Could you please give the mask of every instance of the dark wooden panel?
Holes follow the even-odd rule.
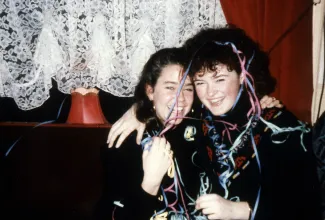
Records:
[[[0,217],[2,219],[11,219],[19,217],[27,218],[58,219],[91,219],[92,210],[101,195],[102,187],[102,169],[100,159],[100,147],[106,144],[107,135],[109,130],[108,126],[81,126],[61,124],[43,126],[30,130],[34,124],[0,124],[0,140],[2,156],[1,163],[1,199],[5,204],[2,208],[0,215],[7,215]],[[20,140],[7,157],[3,157],[4,152],[22,133],[24,137]]]

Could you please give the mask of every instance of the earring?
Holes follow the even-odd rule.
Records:
[[[155,110],[155,106],[153,106],[154,111]]]
[[[194,109],[192,108],[191,112],[194,113]]]

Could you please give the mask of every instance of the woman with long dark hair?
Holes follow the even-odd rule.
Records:
[[[195,132],[200,129],[199,124],[194,121],[183,123],[184,117],[191,111],[194,97],[194,87],[189,77],[183,75],[184,60],[185,54],[183,48],[170,48],[161,50],[152,55],[144,67],[138,84],[135,91],[135,100],[137,108],[135,114],[138,120],[146,124],[146,130],[140,146],[136,144],[134,134],[125,141],[120,149],[114,149],[103,148],[102,156],[105,173],[104,190],[102,198],[97,206],[95,215],[97,219],[154,219],[207,219],[205,215],[195,209],[195,201],[200,195],[212,193],[212,184],[216,181],[209,164],[208,155],[204,148],[198,148],[198,140]],[[237,206],[244,206],[247,204],[235,202]]]

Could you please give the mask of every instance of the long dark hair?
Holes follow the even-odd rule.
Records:
[[[148,123],[151,119],[155,118],[155,114],[153,110],[153,106],[152,101],[150,101],[146,93],[147,86],[155,87],[157,81],[160,76],[162,71],[167,65],[171,65],[175,64],[184,67],[185,63],[185,52],[183,48],[166,48],[158,51],[151,55],[151,56],[145,65],[142,71],[138,84],[135,89],[135,92],[136,114],[137,119],[141,122]]]

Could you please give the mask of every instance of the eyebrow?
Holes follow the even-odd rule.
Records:
[[[228,74],[216,74],[212,77],[215,78],[216,78],[224,76],[228,77],[230,75]]]
[[[162,84],[172,84],[177,85],[178,83],[179,82],[171,81],[166,81]]]
[[[216,74],[211,77],[213,78],[218,78],[223,76],[228,77],[230,76],[227,74],[218,74],[220,75]],[[203,81],[203,80],[196,77],[195,76],[193,80],[196,81]]]
[[[162,84],[169,84],[178,85],[179,83],[180,82],[170,81],[166,81]],[[185,84],[183,85],[185,86],[192,86],[192,83],[187,83]]]

